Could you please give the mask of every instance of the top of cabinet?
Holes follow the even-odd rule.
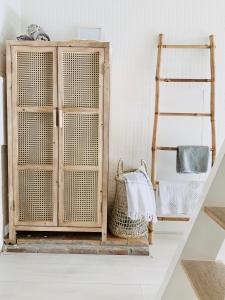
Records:
[[[48,47],[82,47],[101,48],[109,48],[109,42],[96,41],[92,40],[78,40],[58,41],[33,41],[15,40],[9,40],[5,43],[9,46],[27,46]]]

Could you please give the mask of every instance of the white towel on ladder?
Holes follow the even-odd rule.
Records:
[[[175,182],[169,181],[159,181],[159,196],[157,200],[157,215],[171,215],[184,214],[191,215],[197,204],[201,196],[204,182],[198,181],[179,181]]]
[[[126,187],[128,207],[128,216],[133,220],[140,219],[144,217],[146,220],[156,222],[157,219],[156,214],[156,210],[155,197],[152,185],[145,170],[143,166],[142,166],[136,171],[122,174],[125,181]]]

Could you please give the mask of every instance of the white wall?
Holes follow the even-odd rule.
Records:
[[[165,34],[168,43],[208,43],[208,34],[215,33],[217,46],[216,53],[217,70],[216,97],[216,108],[218,145],[220,145],[225,135],[224,127],[225,107],[225,87],[224,83],[225,65],[224,45],[225,37],[225,2],[221,0],[214,1],[208,0],[172,0],[168,1],[162,0],[60,0],[41,0],[37,1],[21,0],[22,6],[22,25],[23,31],[29,23],[41,24],[50,35],[52,39],[72,39],[76,37],[77,26],[94,26],[103,28],[104,39],[111,42],[112,49],[111,62],[111,91],[110,158],[110,200],[114,195],[114,178],[117,162],[120,157],[124,158],[126,166],[135,166],[142,157],[150,163],[150,145],[152,133],[154,98],[154,82],[156,59],[156,49],[157,35],[161,32]],[[175,122],[170,119],[160,127],[160,145],[167,145],[208,143],[207,122],[202,120],[196,121],[191,119],[184,121],[179,119]],[[177,110],[199,111],[207,108],[208,92],[206,85],[171,86],[163,89],[162,95],[163,107],[167,110],[172,110],[175,105]],[[206,77],[209,69],[209,62],[207,51],[187,50],[187,55],[179,54],[178,49],[174,55],[170,52],[163,61],[166,66],[167,75],[176,76],[191,76]],[[175,153],[162,153],[159,157],[161,163],[159,167],[160,178],[176,177],[175,171]],[[181,64],[183,58],[185,64]]]
[[[5,74],[5,41],[9,39],[15,39],[16,35],[20,32],[21,28],[20,27],[21,22],[20,7],[20,0],[0,0],[0,75],[4,76]]]
[[[124,158],[127,166],[135,166],[142,157],[150,164],[150,145],[151,141],[154,110],[154,79],[155,75],[157,35],[161,32],[165,34],[168,43],[208,43],[208,35],[212,33],[216,35],[216,61],[217,65],[216,100],[216,118],[218,147],[225,136],[224,126],[225,110],[225,87],[224,83],[225,65],[224,45],[225,37],[225,2],[221,0],[214,1],[208,0],[156,0],[38,0],[0,0],[1,5],[0,14],[0,43],[2,44],[6,38],[15,38],[16,34],[25,32],[27,25],[31,23],[40,24],[50,35],[52,39],[71,39],[76,38],[77,26],[89,26],[102,27],[104,39],[111,42],[112,49],[111,58],[111,86],[110,141],[110,203],[112,202],[115,187],[114,178],[117,162],[120,157]],[[161,123],[159,135],[159,141],[161,145],[193,144],[207,143],[209,138],[207,132],[207,122],[203,120],[196,121],[191,119],[184,121],[180,119],[174,121],[170,119]],[[204,85],[172,85],[162,88],[162,107],[166,110],[180,110],[197,111],[207,108],[208,88]],[[173,76],[207,76],[209,59],[206,51],[187,51],[187,55],[177,50],[173,55],[170,50],[163,60],[165,66],[164,73]],[[160,153],[159,178],[175,178],[175,153]],[[21,4],[21,20],[22,24],[20,29],[20,2]]]
[[[8,218],[7,199],[7,150],[6,145],[7,141],[6,134],[6,104],[5,81],[5,41],[8,39],[15,39],[16,36],[20,31],[21,18],[20,13],[20,1],[16,0],[0,0],[0,252],[3,241],[3,237],[5,229],[4,227],[7,223]]]

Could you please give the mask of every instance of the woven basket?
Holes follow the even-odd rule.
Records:
[[[111,219],[109,224],[109,228],[112,234],[119,237],[124,238],[135,238],[145,236],[147,236],[148,232],[148,222],[144,218],[133,220],[127,216],[128,208],[126,189],[125,182],[121,174],[134,171],[136,170],[128,170],[124,172],[123,167],[123,160],[120,160],[118,164],[117,170],[116,183],[116,192],[115,199],[112,211]],[[141,159],[141,163],[145,168],[147,173],[146,163]]]

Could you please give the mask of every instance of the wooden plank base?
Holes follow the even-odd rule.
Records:
[[[109,234],[106,241],[101,241],[101,234],[95,233],[80,233],[40,232],[19,232],[17,235],[17,244],[13,245],[9,245],[7,237],[5,240],[4,251],[7,252],[41,253],[48,253],[93,254],[118,255],[134,255],[149,256],[149,245],[147,236],[145,237],[134,239],[126,239],[115,237]]]

